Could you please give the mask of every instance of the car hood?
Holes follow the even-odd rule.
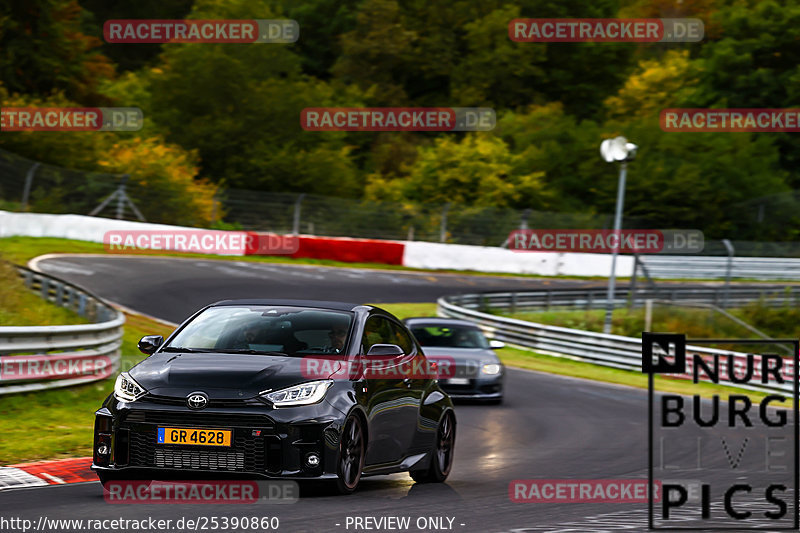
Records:
[[[193,391],[203,391],[212,399],[240,399],[251,398],[266,390],[276,390],[304,382],[319,379],[319,376],[311,377],[304,376],[302,363],[303,357],[295,357],[249,354],[209,353],[157,353],[144,360],[129,372],[132,378],[149,392],[158,396],[184,397]]]
[[[472,362],[493,361],[500,361],[494,351],[490,349],[472,348],[433,347],[427,347],[423,346],[423,351],[426,356],[434,356],[438,357],[449,356],[453,358],[457,363],[468,361]]]

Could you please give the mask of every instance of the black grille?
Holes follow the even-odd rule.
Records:
[[[221,470],[228,471],[245,471],[245,454],[242,452],[214,452],[210,453],[206,451],[171,449],[156,449],[154,458],[155,466],[160,467],[191,469]]]
[[[249,398],[247,399],[228,399],[224,400],[214,399],[209,400],[207,407],[227,407],[260,406],[264,406],[264,403],[255,398]],[[187,403],[186,398],[180,398],[152,395],[147,395],[147,401],[149,402],[166,405],[170,405],[186,407]]]
[[[129,413],[125,419],[126,422],[135,423],[143,423],[163,425],[174,425],[190,427],[196,426],[203,427],[210,427],[215,426],[220,428],[231,427],[244,427],[260,429],[268,429],[275,426],[269,417],[262,415],[245,415],[222,413],[212,413],[208,412],[196,413],[187,411],[179,412],[134,410]]]
[[[263,436],[254,437],[244,431],[234,431],[232,447],[202,448],[195,446],[171,445],[160,445],[156,443],[156,432],[154,427],[152,431],[132,431],[130,437],[130,465],[144,467],[253,472],[263,472],[265,468],[265,449]]]

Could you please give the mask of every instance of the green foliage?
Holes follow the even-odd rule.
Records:
[[[75,0],[27,0],[23,2],[4,2],[0,4],[0,79],[10,92],[19,92],[39,95],[47,95],[54,91],[63,91],[69,97],[90,105],[101,103],[96,91],[98,82],[114,75],[113,64],[97,50],[102,41],[83,33],[81,25],[84,12]]]
[[[591,226],[603,225],[598,214],[613,211],[618,169],[601,161],[597,148],[602,139],[622,134],[640,145],[639,158],[630,164],[625,213],[627,226],[699,228],[710,238],[795,240],[799,201],[787,192],[800,186],[800,154],[795,136],[777,133],[663,133],[658,112],[667,107],[794,107],[800,92],[800,4],[786,0],[598,0],[524,0],[513,4],[502,0],[431,2],[427,0],[180,0],[168,3],[151,0],[126,4],[89,0],[33,0],[0,8],[0,74],[2,105],[113,105],[142,107],[147,125],[138,133],[8,133],[0,138],[1,147],[32,159],[85,170],[128,171],[112,161],[119,155],[132,167],[143,167],[132,182],[158,188],[153,209],[188,223],[209,223],[211,186],[338,196],[361,200],[400,202],[389,217],[404,220],[403,227],[433,227],[436,216],[410,204],[464,202],[463,227],[482,224],[492,209],[508,208],[580,213]],[[300,22],[300,41],[292,44],[179,44],[126,46],[101,43],[102,22],[111,18],[184,18],[200,19],[292,18]],[[430,133],[307,132],[300,127],[300,114],[305,107],[478,106],[495,108],[499,120],[494,131],[470,134]],[[620,43],[516,43],[507,37],[508,22],[515,18],[695,17],[704,21],[706,37],[702,43],[642,44]],[[89,184],[74,187],[65,177],[54,178],[50,192],[33,191],[34,208],[57,211],[79,194],[100,200],[105,189]],[[19,196],[3,183],[4,200]],[[768,225],[752,214],[767,210]],[[168,194],[181,200],[161,202]]]
[[[471,133],[465,136],[462,142],[446,137],[438,138],[433,145],[421,148],[418,159],[409,169],[408,176],[385,180],[375,175],[367,188],[368,198],[397,200],[402,198],[417,202],[445,203],[452,202],[460,204],[499,207],[538,204],[542,195],[541,173],[517,174],[513,172],[517,164],[516,157],[510,153],[505,143],[497,138]]]

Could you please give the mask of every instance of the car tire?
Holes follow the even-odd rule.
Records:
[[[335,482],[335,489],[340,494],[352,494],[359,485],[364,464],[366,445],[365,433],[361,419],[355,415],[350,415],[345,422],[340,439],[337,463],[337,478]]]
[[[440,483],[445,481],[451,470],[454,456],[455,434],[455,419],[452,411],[448,411],[442,419],[437,429],[436,438],[429,466],[426,470],[413,470],[408,473],[416,483]]]

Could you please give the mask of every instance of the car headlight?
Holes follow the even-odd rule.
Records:
[[[127,372],[123,372],[116,379],[114,390],[114,396],[118,401],[132,402],[144,395],[147,391],[137,383]]]
[[[273,404],[274,407],[283,407],[314,404],[321,401],[328,389],[332,384],[333,380],[321,380],[308,382],[262,395],[263,397]]]
[[[490,363],[482,365],[482,373],[488,375],[498,375],[501,371],[501,365],[496,363]]]

